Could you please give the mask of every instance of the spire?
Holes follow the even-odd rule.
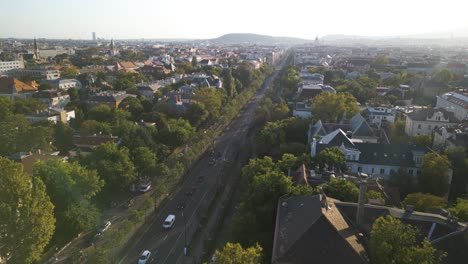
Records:
[[[39,50],[37,45],[36,38],[34,38],[34,55],[37,60],[39,57]]]

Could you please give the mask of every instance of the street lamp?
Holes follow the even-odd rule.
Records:
[[[183,250],[184,256],[187,256],[187,244],[186,229],[186,218],[184,213],[182,210],[182,214],[184,221],[184,245]]]

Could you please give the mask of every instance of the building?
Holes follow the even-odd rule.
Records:
[[[338,147],[344,152],[348,171],[352,173],[365,173],[374,175],[378,177],[389,178],[391,174],[401,169],[405,170],[409,175],[416,176],[421,172],[422,160],[422,156],[430,151],[427,147],[412,145],[386,144],[380,143],[363,143],[362,141],[351,138],[341,129],[338,129],[318,139],[312,139],[311,146],[311,156],[314,157],[321,151],[327,148]]]
[[[380,128],[382,124],[389,123],[393,123],[395,122],[396,114],[396,110],[389,106],[374,106],[370,105],[366,107],[366,108],[363,112],[364,115],[367,116],[367,120],[372,124],[378,125],[376,126]]]
[[[91,106],[102,105],[102,104],[110,106],[112,108],[117,108],[124,99],[132,95],[127,94],[125,91],[111,92],[113,91],[102,91],[104,92],[99,92],[91,96],[88,100],[88,104]]]
[[[121,142],[120,138],[116,136],[99,135],[93,134],[95,135],[74,135],[73,140],[76,147],[70,151],[70,157],[76,157],[81,155],[86,156],[93,152],[93,148],[103,144],[111,142],[119,145]]]
[[[24,68],[24,64],[23,60],[16,60],[12,61],[0,61],[0,74],[6,73],[9,71],[17,69],[22,69]]]
[[[468,93],[465,91],[457,91],[453,92],[450,92],[437,96],[437,100],[436,107],[443,108],[448,111],[453,112],[455,117],[459,120],[463,120],[468,119]]]
[[[30,152],[22,152],[16,153],[10,156],[9,159],[22,164],[24,169],[24,172],[28,173],[29,175],[33,175],[33,165],[38,161],[46,161],[52,159],[58,159],[63,161],[67,161],[68,159],[67,157],[59,156],[59,152],[44,152],[39,149],[36,153]]]
[[[302,83],[299,87],[297,91],[297,97],[308,99],[312,99],[319,95],[320,93],[324,92],[328,92],[336,94],[336,90],[332,87],[327,85],[321,84],[314,84]]]
[[[75,79],[63,79],[59,78],[59,79],[50,80],[46,80],[41,83],[49,83],[53,85],[56,89],[61,89],[66,91],[67,90],[71,88],[75,88],[80,89],[82,88],[82,86],[81,82]]]
[[[49,108],[47,110],[37,114],[33,115],[28,115],[24,117],[30,122],[33,123],[47,120],[47,121],[51,122],[55,124],[59,122],[61,122],[65,124],[69,124],[70,120],[75,118],[75,112],[74,110],[68,111],[63,109],[55,108]]]
[[[468,149],[468,120],[466,120],[454,126],[443,126],[434,130],[434,134],[433,147],[437,149],[445,149],[459,147],[463,147]]]
[[[97,38],[96,40],[96,32],[92,32],[92,38],[93,42],[96,42]]]
[[[146,98],[151,101],[154,99],[154,93],[158,91],[162,86],[158,83],[156,82],[154,83],[150,83],[138,84],[137,87],[137,93],[142,96]]]
[[[1,77],[0,75],[0,96],[5,96],[11,99],[17,98],[18,97],[23,98],[27,97],[31,97],[38,89],[36,86],[30,85],[20,81],[18,79],[9,77]]]
[[[312,107],[311,103],[307,102],[294,102],[293,116],[298,117],[305,119],[312,117]]]
[[[432,135],[433,131],[438,128],[442,126],[449,126],[457,124],[459,121],[454,115],[454,113],[448,111],[443,108],[424,108],[415,110],[407,114],[406,122],[405,127],[405,133],[410,136],[413,137],[417,135]]]
[[[109,54],[110,56],[114,56],[118,55],[119,52],[118,51],[114,43],[114,41],[112,38],[109,46]]]
[[[6,73],[9,77],[20,78],[30,77],[33,78],[40,78],[48,80],[54,80],[60,78],[60,71],[56,70],[52,67],[37,66],[32,68],[24,69],[15,69],[11,70]]]
[[[39,91],[36,93],[32,95],[32,97],[37,99],[49,106],[47,107],[60,108],[64,108],[70,101],[70,97],[67,93],[63,91],[51,90],[42,90],[44,91]]]

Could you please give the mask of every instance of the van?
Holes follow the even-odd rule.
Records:
[[[168,215],[165,220],[163,224],[163,228],[164,228],[168,229],[172,227],[175,221],[175,215],[171,215],[173,214],[169,215]]]

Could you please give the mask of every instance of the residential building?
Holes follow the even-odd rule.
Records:
[[[463,121],[463,122],[453,126],[443,126],[434,130],[434,134],[433,147],[437,149],[445,149],[457,147],[464,147],[468,149],[468,120]]]
[[[307,102],[296,102],[294,103],[293,116],[299,117],[305,119],[312,117],[312,108],[311,103]]]
[[[11,70],[18,69],[22,69],[24,68],[24,64],[23,60],[16,60],[12,61],[0,61],[0,74],[6,73]]]
[[[48,67],[36,66],[38,67],[34,67],[26,69],[14,69],[7,72],[8,77],[23,78],[28,77],[37,78],[41,78],[47,80],[54,80],[60,78],[60,71],[56,70],[52,67]]]
[[[102,144],[112,142],[118,145],[122,142],[119,137],[110,135],[111,136],[103,135],[99,135],[93,134],[95,135],[76,135],[72,138],[76,147],[70,151],[70,157],[76,157],[80,155],[85,156],[93,152],[93,148],[98,146]]]
[[[396,115],[396,111],[390,106],[386,106],[368,105],[364,111],[363,110],[363,115],[367,116],[367,120],[372,124],[378,125],[376,126],[380,128],[382,124],[389,123],[394,123],[395,121]]]
[[[90,97],[88,100],[88,105],[93,106],[104,104],[109,106],[112,108],[117,108],[124,99],[130,96],[134,96],[128,94],[124,91],[112,92],[114,91],[102,91],[104,92],[99,92],[92,95]]]
[[[385,178],[389,178],[392,173],[396,172],[400,169],[404,169],[409,175],[416,176],[421,172],[422,160],[422,156],[430,151],[427,147],[412,145],[384,144],[382,143],[363,143],[362,141],[351,138],[341,129],[338,129],[318,139],[312,139],[311,146],[311,156],[315,157],[318,153],[324,149],[334,147],[339,147],[344,153],[346,160],[348,171],[352,173],[365,173]]]
[[[57,108],[49,108],[47,110],[37,114],[33,115],[26,115],[25,117],[29,122],[33,123],[47,120],[47,121],[57,124],[55,123],[61,122],[65,124],[69,124],[70,120],[75,118],[75,112],[74,110],[68,111],[63,109]]]
[[[51,90],[44,90],[36,93],[31,96],[39,100],[50,107],[57,108],[64,108],[70,101],[70,97],[67,93],[63,91]]]
[[[15,78],[0,76],[0,96],[5,96],[11,99],[13,99],[19,97],[23,98],[32,96],[38,89],[36,86],[32,86],[23,82],[22,82]]]
[[[336,90],[332,87],[327,85],[321,84],[314,84],[302,83],[298,88],[297,93],[297,97],[308,99],[312,99],[319,95],[320,93],[324,92],[328,92],[336,94]]]
[[[434,129],[438,128],[442,126],[449,126],[457,124],[459,121],[454,115],[454,113],[448,111],[443,108],[432,108],[428,107],[413,111],[407,114],[406,122],[405,127],[405,133],[410,136],[413,137],[417,135],[432,135]]]
[[[123,61],[121,62],[117,62],[114,66],[113,70],[116,71],[134,72],[139,68],[139,67],[132,62],[128,61]]]
[[[463,120],[468,119],[468,93],[465,91],[453,91],[455,92],[450,92],[437,96],[437,100],[436,107],[443,108],[448,111],[453,112],[455,117],[459,120]]]
[[[65,90],[65,91],[71,88],[75,88],[80,89],[82,88],[82,86],[81,82],[75,79],[63,79],[57,78],[59,79],[50,80],[46,80],[42,82],[44,83],[48,83],[52,84],[55,88]]]
[[[154,93],[158,91],[162,86],[157,82],[153,82],[155,83],[145,83],[139,84],[135,87],[137,87],[137,93],[142,96],[146,98],[151,101],[154,99]]]
[[[28,173],[29,175],[33,175],[33,165],[38,161],[46,161],[52,159],[56,159],[64,161],[64,162],[68,160],[68,158],[63,156],[59,156],[59,152],[46,152],[40,150],[40,149],[35,152],[36,153],[30,152],[22,152],[16,153],[10,156],[9,159],[22,164],[24,172]]]

